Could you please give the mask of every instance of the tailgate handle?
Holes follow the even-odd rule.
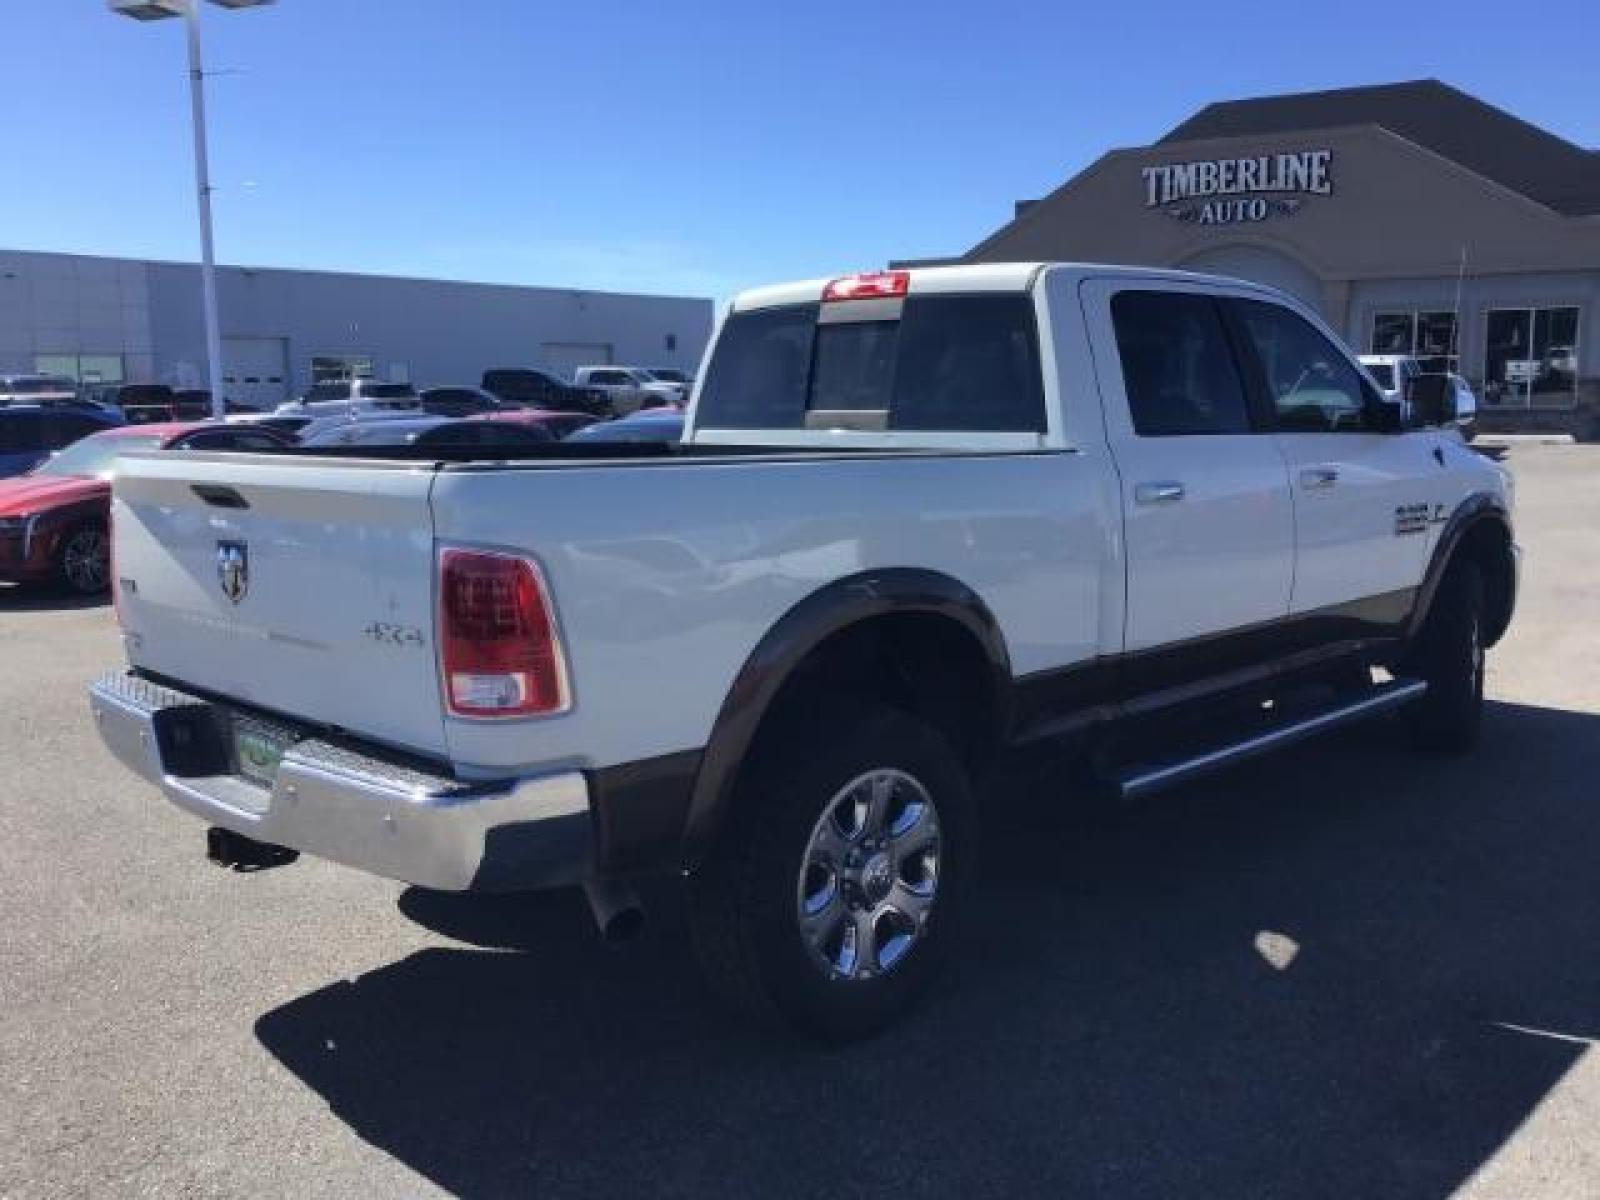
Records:
[[[227,486],[204,484],[193,484],[192,491],[206,504],[217,507],[233,509],[249,509],[248,501],[235,489]]]

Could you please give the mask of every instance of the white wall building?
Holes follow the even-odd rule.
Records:
[[[301,393],[316,378],[347,372],[418,383],[476,383],[487,367],[542,366],[568,375],[576,365],[613,362],[694,370],[712,328],[712,301],[703,299],[231,266],[217,268],[224,385],[229,398],[261,406]],[[187,387],[205,387],[205,346],[198,265],[0,249],[0,373],[42,372],[71,375],[85,382],[164,382]]]

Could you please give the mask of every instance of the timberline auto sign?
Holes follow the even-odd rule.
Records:
[[[1331,171],[1332,152],[1326,149],[1250,157],[1196,161],[1147,167],[1142,170],[1147,208],[1160,208],[1176,220],[1205,226],[1265,221],[1271,217],[1292,215],[1302,207],[1308,195],[1330,195],[1333,189]]]

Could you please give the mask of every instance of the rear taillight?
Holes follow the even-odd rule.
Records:
[[[439,556],[439,641],[446,703],[450,714],[473,717],[515,717],[565,712],[570,704],[564,660],[543,575],[531,560],[506,554],[447,548]]]
[[[822,298],[824,302],[866,299],[904,297],[908,291],[909,273],[905,271],[884,271],[852,275],[832,280],[825,286]]]

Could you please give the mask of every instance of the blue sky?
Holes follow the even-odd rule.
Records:
[[[209,86],[218,250],[221,261],[720,296],[751,283],[881,265],[887,258],[960,252],[1004,222],[1015,199],[1043,194],[1112,146],[1144,144],[1211,100],[1435,75],[1585,146],[1600,146],[1600,88],[1583,56],[1600,43],[1600,4],[1569,2],[1554,12],[1468,0],[1451,3],[1148,0],[1144,3],[1012,2],[548,3],[538,0],[282,0],[275,7],[234,13],[204,5]],[[183,33],[176,22],[142,25],[110,16],[101,0],[8,0],[3,11],[10,186],[0,191],[0,246],[179,259],[196,257]]]

